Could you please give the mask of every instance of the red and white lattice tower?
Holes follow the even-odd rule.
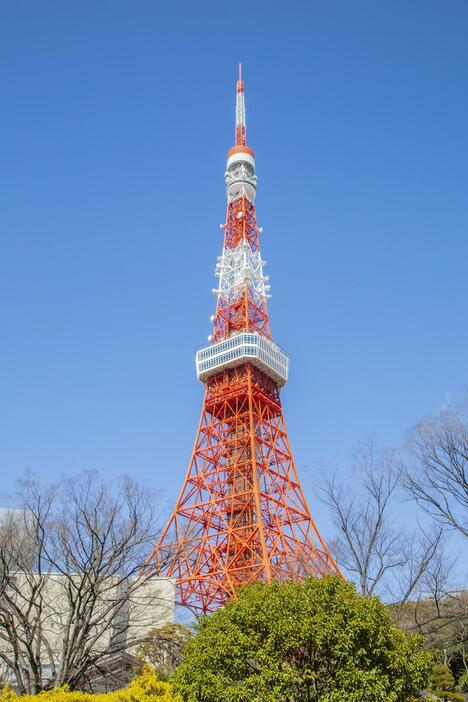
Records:
[[[148,566],[177,579],[177,601],[197,612],[211,611],[233,596],[237,588],[252,581],[317,576],[339,572],[312,518],[301,487],[292,454],[280,401],[280,388],[288,382],[289,358],[271,337],[267,305],[269,293],[268,277],[264,275],[254,201],[257,183],[253,150],[246,145],[244,85],[240,69],[237,84],[235,145],[228,153],[225,177],[227,188],[227,211],[222,254],[218,258],[216,273],[219,283],[214,291],[217,301],[210,344],[196,353],[197,376],[205,384],[205,395],[197,434],[185,481],[174,510],[148,562]]]

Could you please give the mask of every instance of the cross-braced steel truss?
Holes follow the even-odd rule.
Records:
[[[251,365],[247,364],[226,372],[209,380],[193,454],[182,491],[163,535],[151,558],[153,565],[171,563],[165,574],[177,578],[179,603],[201,612],[212,610],[234,595],[237,588],[252,581],[290,578],[299,579],[307,575],[320,576],[338,570],[325,545],[311,516],[299,482],[290,447],[277,388],[270,379]]]

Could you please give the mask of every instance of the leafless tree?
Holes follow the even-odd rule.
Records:
[[[445,409],[421,422],[411,431],[409,438],[409,450],[413,460],[404,473],[404,483],[408,492],[422,508],[441,524],[457,531],[465,537],[468,536],[468,396],[463,406]]]
[[[465,402],[458,406],[447,407],[421,421],[409,432],[407,446],[409,457],[402,472],[402,483],[408,494],[436,523],[448,532],[452,531],[463,539],[468,537],[468,393]],[[405,608],[402,620],[407,627],[424,634],[429,644],[439,650],[445,663],[458,659],[458,664],[468,670],[468,590],[456,586],[451,576],[458,557],[453,556],[450,561],[444,553],[438,553],[424,576],[423,594]]]
[[[125,479],[111,486],[106,485],[96,473],[88,473],[75,480],[63,480],[59,486],[41,486],[36,480],[24,480],[20,485],[16,509],[3,514],[0,523],[0,657],[4,677],[12,681],[20,693],[35,693],[51,686],[67,684],[73,689],[79,686],[90,670],[101,668],[122,652],[134,652],[152,627],[168,619],[172,613],[171,586],[156,579],[155,574],[141,569],[158,533],[154,498],[130,480]]]
[[[331,477],[324,476],[319,491],[320,499],[330,507],[337,532],[337,536],[332,546],[338,562],[348,577],[354,580],[362,593],[368,596],[380,594],[390,601],[402,604],[410,598],[421,584],[428,567],[441,545],[442,529],[424,530],[420,527],[412,530],[402,516],[395,509],[400,480],[401,463],[397,452],[378,449],[372,439],[363,443],[353,456],[353,485],[345,484],[337,478],[336,474]]]
[[[408,601],[398,608],[397,615],[397,622],[404,628],[424,635],[428,647],[439,651],[441,658],[445,664],[454,663],[468,671],[468,590],[461,588],[457,588],[454,579],[454,565],[457,559],[453,555],[450,559],[447,554],[439,550],[435,555],[424,574],[422,587],[419,596]]]

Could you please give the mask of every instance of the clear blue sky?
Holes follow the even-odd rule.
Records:
[[[467,210],[468,4],[463,0],[252,3],[120,1],[42,2],[3,3],[0,30],[1,107],[0,116],[0,326],[0,464],[3,499],[26,468],[47,479],[93,467],[111,476],[127,473],[164,492],[164,500],[172,504],[183,480],[202,401],[202,387],[194,375],[194,349],[207,341],[213,309],[214,263],[222,245],[225,155],[233,140],[234,90],[238,60],[244,61],[247,98],[248,141],[255,150],[259,177],[258,218],[264,229],[262,245],[272,285],[271,318],[274,337],[291,355],[291,380],[283,395],[287,422],[306,493],[312,499],[311,476],[318,465],[347,460],[351,448],[366,434],[373,431],[384,445],[398,445],[409,425],[459,392],[468,379],[468,214]],[[327,534],[325,507],[311,505]]]

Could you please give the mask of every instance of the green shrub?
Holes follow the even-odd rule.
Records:
[[[455,679],[450,669],[445,664],[435,664],[430,675],[430,690],[442,689],[450,691],[455,689]]]
[[[430,677],[430,689],[432,693],[432,698],[438,701],[447,702],[463,702],[464,698],[462,694],[455,692],[455,679],[449,667],[442,664],[436,664],[433,668]]]
[[[424,650],[422,638],[404,633],[391,623],[387,610],[377,598],[366,598],[357,594],[352,584],[332,576],[322,579],[308,579],[303,583],[293,582],[249,585],[241,589],[237,598],[213,614],[200,619],[197,634],[185,645],[183,661],[173,677],[174,689],[187,702],[273,702],[318,700],[330,702],[408,702],[427,687],[429,674],[433,664],[433,655]]]
[[[458,683],[457,688],[460,692],[468,693],[468,672],[465,672],[460,678]]]

